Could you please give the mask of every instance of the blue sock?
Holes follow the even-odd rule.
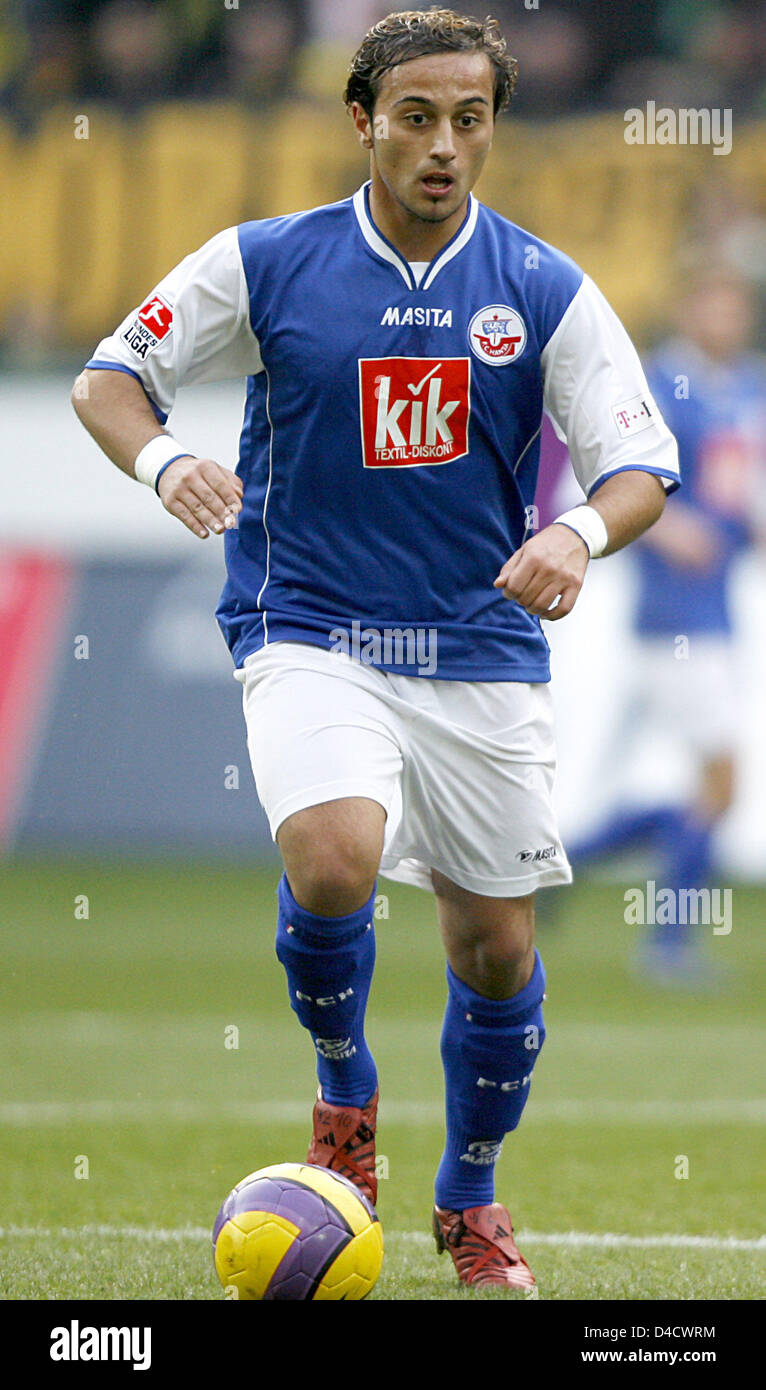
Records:
[[[437,1206],[457,1211],[494,1202],[494,1169],[505,1135],[518,1125],[528,1095],[531,1072],[545,1037],[541,1005],[545,990],[545,972],[536,951],[534,973],[525,988],[507,1000],[492,1000],[479,995],[447,969],[449,991],[441,1042],[446,1088],[447,1142],[436,1177],[435,1198]]]
[[[711,876],[714,827],[710,822],[700,819],[691,811],[679,808],[669,829],[665,847],[665,881],[662,886],[674,890],[676,909],[679,903],[679,892],[683,890],[698,890],[707,887]],[[673,922],[656,924],[652,934],[654,944],[668,950],[683,950],[694,944],[694,934],[700,930],[700,926],[687,922],[678,922],[676,911]]]
[[[294,898],[284,874],[278,888],[279,911],[275,952],[286,970],[290,1003],[303,1026],[310,1031],[317,1053],[317,1073],[324,1099],[333,1104],[363,1106],[377,1088],[377,1069],[364,1037],[364,1017],[375,961],[375,942],[373,920],[375,889],[368,902],[355,912],[336,918],[320,917],[301,908]]]

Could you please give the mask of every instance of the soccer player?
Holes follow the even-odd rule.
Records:
[[[657,519],[678,476],[676,451],[625,331],[591,280],[563,254],[479,203],[472,192],[491,147],[496,117],[511,100],[517,67],[495,25],[434,9],[390,14],[367,34],[353,59],[345,100],[370,167],[370,181],[340,203],[226,229],[173,270],[99,347],[72,395],[79,417],[114,463],[157,491],[165,508],[200,538],[224,532],[228,574],[217,615],[241,683],[254,779],[285,865],[278,893],[277,955],[286,970],[291,1006],[315,1042],[319,1087],[309,1159],[347,1175],[374,1201],[378,1077],[363,1027],[375,954],[373,915],[377,872],[433,891],[446,954],[448,993],[441,1045],[446,1089],[446,1141],[435,1183],[434,1232],[439,1250],[449,1249],[462,1282],[530,1292],[535,1280],[516,1246],[508,1210],[494,1199],[494,1168],[504,1137],[518,1125],[543,1037],[544,970],[534,944],[534,892],[572,878],[550,804],[554,764],[548,653],[540,618],[559,620],[572,610],[591,558],[624,547]],[[237,475],[163,430],[179,385],[242,376],[249,380]],[[543,408],[566,439],[588,502],[535,535],[531,524]]]
[[[634,624],[636,656],[629,707],[615,740],[623,760],[669,722],[692,767],[691,789],[677,798],[620,809],[586,841],[571,848],[577,864],[641,841],[650,845],[674,907],[654,929],[639,962],[652,982],[695,987],[715,986],[716,979],[695,938],[700,930],[678,906],[709,884],[713,868],[716,828],[733,800],[739,705],[730,592],[732,569],[748,545],[763,531],[764,429],[766,422],[766,374],[762,357],[753,351],[754,313],[752,290],[736,271],[700,265],[686,272],[675,311],[676,330],[646,364],[650,385],[678,441],[685,485],[683,495],[673,499],[662,519],[633,549],[638,581]]]

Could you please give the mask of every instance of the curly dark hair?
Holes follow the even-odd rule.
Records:
[[[495,117],[510,104],[516,84],[518,62],[508,52],[506,42],[495,19],[488,17],[483,21],[434,6],[428,10],[408,10],[391,13],[369,30],[352,60],[344,98],[347,108],[355,101],[372,117],[382,76],[398,64],[430,54],[448,51],[469,51],[486,52],[494,67],[494,113]]]

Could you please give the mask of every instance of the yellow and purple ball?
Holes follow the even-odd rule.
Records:
[[[383,1257],[383,1230],[373,1206],[349,1180],[327,1169],[309,1164],[285,1163],[259,1169],[242,1180],[225,1199],[213,1228],[213,1256],[216,1270],[228,1297],[243,1300],[360,1300],[367,1296],[377,1280]]]

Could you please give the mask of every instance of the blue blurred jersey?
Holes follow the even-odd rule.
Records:
[[[748,520],[764,485],[764,427],[766,423],[766,374],[762,359],[746,354],[727,364],[707,359],[697,346],[684,341],[669,341],[647,363],[647,374],[654,396],[677,441],[684,485],[682,501],[668,500],[666,516],[670,522],[675,504],[690,509],[714,528],[718,552],[706,568],[681,568],[654,551],[648,539],[638,543],[633,550],[639,576],[636,628],[643,634],[729,633],[732,626],[727,585],[733,563],[748,542],[750,530]]]

